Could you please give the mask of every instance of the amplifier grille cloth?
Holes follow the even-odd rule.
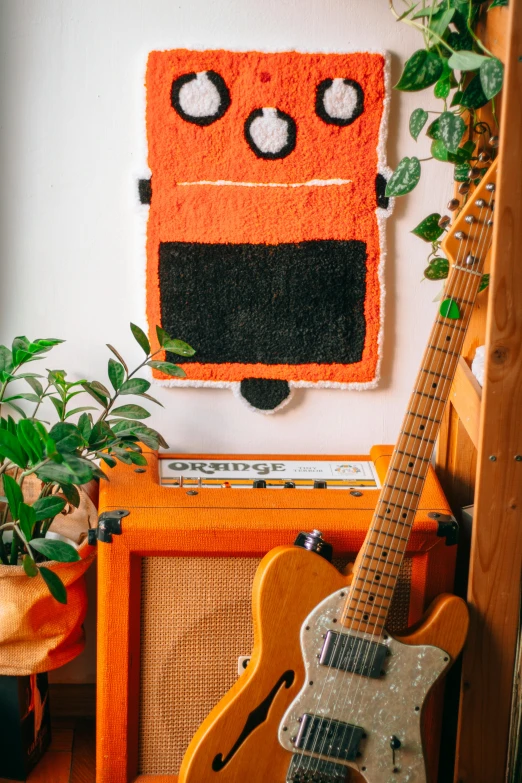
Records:
[[[261,558],[161,557],[149,557],[142,560],[141,650],[140,712],[139,721],[139,774],[177,774],[186,748],[201,722],[237,679],[237,658],[251,652],[253,641],[251,614],[251,592],[253,577]],[[395,631],[407,626],[411,570],[411,559],[405,558],[390,615],[389,629]],[[336,567],[343,567],[352,557],[335,561]]]

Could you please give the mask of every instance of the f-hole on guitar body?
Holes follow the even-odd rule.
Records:
[[[453,662],[465,642],[468,624],[467,606],[461,599],[446,594],[438,597],[418,626],[393,639],[386,631],[386,620],[435,443],[481,280],[493,226],[496,165],[492,164],[446,237],[443,245],[452,267],[398,439],[365,541],[349,581],[322,557],[303,549],[282,547],[266,555],[255,578],[253,598],[255,637],[254,653],[247,671],[202,724],[188,749],[180,771],[180,783],[397,783],[428,783],[421,732],[421,713],[429,690]]]

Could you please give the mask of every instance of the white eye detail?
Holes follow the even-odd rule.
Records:
[[[271,160],[283,158],[292,152],[295,147],[296,139],[296,125],[294,120],[287,114],[275,108],[263,108],[252,111],[245,123],[245,135],[247,142],[252,150],[258,157]]]
[[[318,85],[316,93],[316,113],[326,123],[341,126],[351,125],[364,111],[364,93],[359,83],[350,79],[337,78],[324,80]]]
[[[171,98],[172,105],[181,117],[186,121],[203,126],[209,125],[222,117],[230,106],[230,94],[222,76],[212,71],[206,71],[199,73],[190,73],[177,78],[172,85]]]

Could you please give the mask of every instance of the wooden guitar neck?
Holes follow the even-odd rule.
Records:
[[[485,259],[491,243],[495,185],[496,163],[493,163],[474,194],[455,222],[444,243],[444,249],[452,265],[444,293],[444,299],[434,324],[385,480],[366,539],[355,565],[352,586],[343,614],[343,623],[352,629],[378,635],[383,632],[395,587],[424,484],[444,411],[449,395],[472,312],[481,283]]]

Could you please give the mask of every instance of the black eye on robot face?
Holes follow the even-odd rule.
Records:
[[[292,117],[286,113],[276,108],[259,108],[251,112],[246,121],[244,129],[246,141],[257,157],[270,160],[274,160],[283,158],[290,154],[295,148],[297,131],[296,124]]]
[[[350,79],[337,78],[323,80],[316,88],[316,113],[325,123],[342,127],[352,124],[364,111],[364,91],[359,83]]]
[[[223,117],[230,105],[230,93],[223,78],[217,73],[213,71],[206,71],[198,73],[187,73],[174,80],[171,92],[171,104],[183,120],[202,126],[207,126]]]

